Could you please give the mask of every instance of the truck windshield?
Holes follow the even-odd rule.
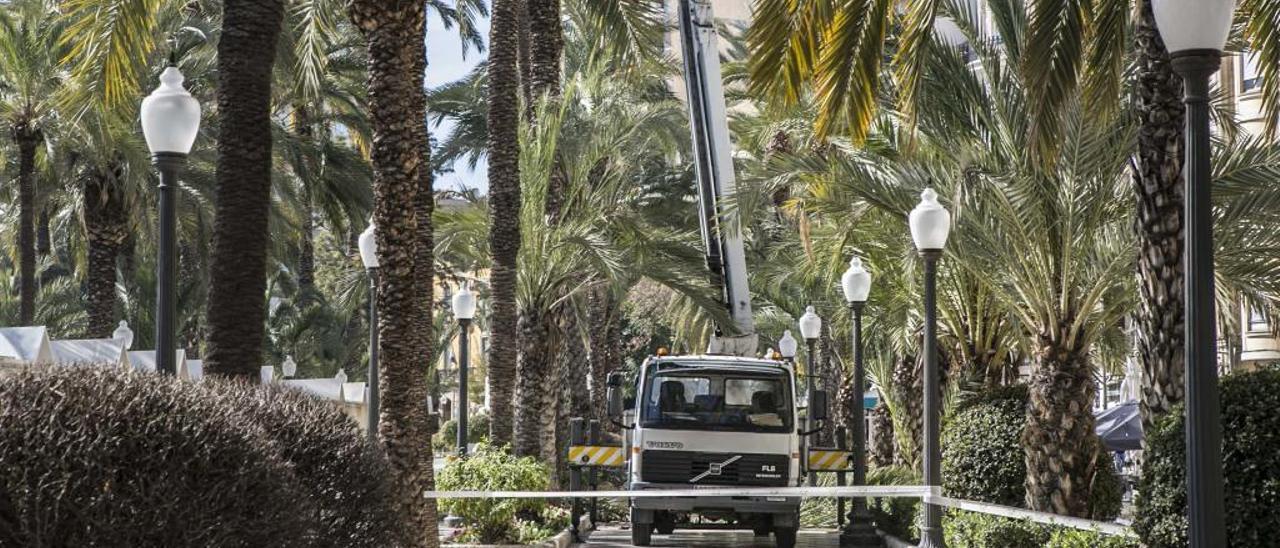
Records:
[[[788,386],[783,376],[760,374],[742,374],[679,370],[654,374],[645,388],[641,421],[644,427],[655,428],[729,431],[788,432],[792,427],[791,409]]]

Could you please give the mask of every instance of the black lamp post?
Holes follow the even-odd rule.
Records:
[[[460,457],[466,456],[468,440],[468,377],[469,355],[469,327],[473,319],[476,307],[475,295],[465,286],[452,298],[452,306],[455,317],[459,323],[458,399],[457,443],[457,452]]]
[[[367,431],[369,436],[376,436],[379,422],[379,384],[378,337],[379,331],[377,310],[378,288],[378,273],[379,263],[377,255],[377,246],[374,226],[372,222],[359,236],[358,243],[361,259],[369,274],[370,282],[369,311],[369,358],[367,412]]]
[[[941,480],[940,464],[941,460],[940,440],[941,390],[938,377],[937,346],[936,276],[937,261],[941,258],[950,229],[950,213],[938,203],[936,191],[927,188],[922,194],[922,200],[910,214],[909,221],[914,244],[924,261],[925,285],[924,289],[925,321],[924,344],[924,396],[923,400],[924,426],[924,483],[935,493],[940,488]],[[941,525],[942,507],[926,502],[924,509],[924,522],[921,528],[921,548],[941,548],[945,546]]]
[[[1220,411],[1217,382],[1214,269],[1212,222],[1209,107],[1210,79],[1217,72],[1234,13],[1234,0],[1153,0],[1153,8],[1159,31],[1171,55],[1172,66],[1184,81],[1186,113],[1185,214],[1185,322],[1187,491],[1190,547],[1196,548],[1225,547]]]
[[[160,177],[158,188],[159,198],[159,225],[156,321],[157,369],[163,374],[176,375],[176,320],[177,314],[176,291],[176,189],[179,174],[184,166],[199,129],[200,119],[200,105],[182,86],[184,78],[177,66],[171,65],[161,73],[161,85],[142,101],[141,120],[147,144]]]
[[[810,402],[814,393],[814,376],[816,364],[815,344],[821,333],[822,325],[822,319],[816,314],[814,306],[807,306],[805,312],[799,320],[799,326],[802,337],[805,339],[807,351],[806,370],[806,397]],[[814,408],[810,404],[806,414],[805,431],[815,430]],[[816,473],[811,471],[807,475],[808,486],[814,486],[816,482]]]
[[[852,315],[852,350],[854,358],[854,372],[852,392],[857,401],[849,403],[852,411],[853,485],[858,486],[865,485],[867,468],[864,408],[865,380],[864,358],[861,344],[862,314],[869,292],[871,281],[870,275],[863,267],[861,259],[854,257],[850,262],[850,268],[842,275],[841,286]],[[865,498],[854,497],[847,521],[840,535],[840,547],[847,548],[881,547],[884,543],[875,530]]]

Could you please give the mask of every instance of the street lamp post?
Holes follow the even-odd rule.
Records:
[[[852,418],[853,468],[853,486],[865,485],[867,468],[864,408],[865,378],[864,359],[861,341],[862,315],[869,293],[871,281],[870,275],[863,267],[861,259],[854,257],[850,262],[850,267],[842,276],[841,287],[852,314],[852,349],[854,360],[854,371],[852,392],[857,401],[851,402]],[[842,548],[880,547],[884,544],[873,526],[871,516],[864,498],[854,497],[845,527],[840,534],[840,544]]]
[[[924,290],[925,318],[924,347],[924,453],[924,484],[936,495],[941,482],[940,420],[941,408],[937,355],[936,269],[950,231],[950,213],[937,202],[937,193],[930,188],[923,191],[922,200],[910,214],[909,223],[914,243],[924,262],[925,284]],[[941,525],[942,507],[926,502],[924,509],[924,522],[921,528],[921,548],[945,547]]]
[[[377,255],[377,246],[373,222],[358,237],[358,245],[361,259],[369,274],[370,283],[369,306],[369,355],[367,417],[367,431],[370,436],[376,436],[379,422],[379,384],[378,337],[379,331],[377,310],[379,261]]]
[[[176,199],[177,180],[200,128],[200,105],[182,86],[184,78],[177,66],[171,65],[162,72],[159,85],[141,104],[141,119],[144,135],[154,163],[159,172],[159,223],[156,315],[156,333],[157,369],[164,374],[176,375]]]
[[[1189,545],[1194,548],[1225,546],[1220,409],[1217,383],[1214,269],[1212,222],[1209,107],[1210,79],[1218,70],[1234,14],[1234,0],[1153,0],[1152,6],[1159,31],[1170,53],[1173,68],[1183,79],[1186,110],[1185,215],[1185,358],[1187,482]]]
[[[816,364],[815,351],[815,344],[821,333],[822,325],[822,319],[816,314],[814,306],[807,306],[805,312],[799,320],[799,326],[802,336],[806,342],[807,353],[806,368],[806,398],[811,404],[811,399],[814,392],[814,372]],[[805,431],[811,431],[815,429],[814,410],[810,404],[806,414]],[[807,475],[808,486],[814,486],[816,482],[816,473],[811,471]]]
[[[476,305],[475,295],[465,286],[452,298],[452,306],[455,317],[459,323],[458,395],[457,401],[458,409],[457,434],[457,451],[459,458],[467,455],[468,433],[468,377],[469,355],[469,327],[474,316]]]

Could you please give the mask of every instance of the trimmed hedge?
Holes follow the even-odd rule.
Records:
[[[942,478],[944,491],[948,496],[1015,507],[1025,507],[1025,485],[1026,475],[1025,454],[1021,440],[1026,421],[1027,387],[1018,385],[987,390],[960,403],[944,426],[942,434]],[[1091,481],[1091,518],[1103,521],[1113,520],[1121,512],[1123,491],[1109,454],[1104,451],[1097,455],[1096,467],[1097,473]]]
[[[922,516],[922,507],[920,499],[908,497],[889,497],[868,499],[868,506],[876,526],[885,532],[908,542],[915,543],[919,541],[919,523]],[[867,484],[875,486],[902,485],[920,485],[922,481],[920,473],[910,467],[896,466],[872,468],[867,475]]]
[[[306,509],[313,521],[305,538],[308,546],[342,548],[377,548],[396,545],[406,540],[408,532],[394,504],[396,498],[387,461],[378,446],[370,443],[353,420],[332,403],[320,400],[298,390],[275,384],[265,386],[214,380],[205,382],[206,387],[229,408],[236,410],[242,420],[255,424],[263,429],[283,459],[293,467],[297,481],[307,494]],[[303,511],[301,500],[296,511]]]
[[[1226,538],[1230,547],[1274,546],[1280,523],[1280,441],[1280,370],[1228,375],[1220,380],[1223,438],[1224,493],[1226,508]],[[1184,411],[1179,406],[1161,420],[1147,437],[1149,448],[1146,452],[1137,501],[1134,529],[1150,548],[1185,547],[1187,543],[1185,472]]]
[[[944,494],[952,497],[1017,507],[1025,507],[1025,486],[1026,474],[1025,455],[1020,441],[1025,424],[1028,392],[1025,386],[1014,386],[987,391],[960,403],[945,425],[942,434],[942,474]]]
[[[1025,520],[1017,520],[971,512],[950,510],[945,515],[943,524],[945,544],[950,548],[1133,548],[1139,547],[1137,539],[1105,535],[1095,532],[1040,524]]]
[[[0,546],[245,546],[368,547],[401,545],[407,530],[399,519],[386,460],[338,407],[277,385],[262,387],[211,378],[198,385],[164,376],[101,367],[34,368],[0,381]]]
[[[166,377],[95,367],[33,368],[0,381],[0,491],[9,508],[1,511],[0,546],[299,546],[308,526],[306,496],[293,471],[258,425],[230,418],[235,414],[198,385]]]

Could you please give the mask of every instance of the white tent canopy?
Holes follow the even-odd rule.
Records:
[[[105,364],[125,366],[129,363],[122,340],[116,339],[77,339],[75,340],[61,340],[51,341],[50,345],[54,362],[62,364]]]
[[[42,326],[27,326],[25,327],[14,327],[0,328],[0,356],[12,358],[23,362],[34,363],[50,363],[54,358],[46,328]]]

